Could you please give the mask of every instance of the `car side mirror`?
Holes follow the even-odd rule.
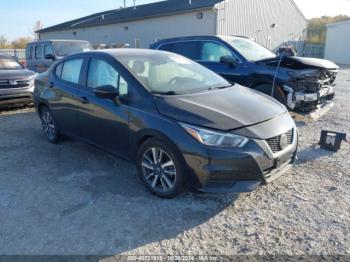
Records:
[[[237,61],[234,57],[230,56],[224,56],[220,58],[220,63],[226,64],[232,67],[236,67],[237,65]]]
[[[101,86],[94,89],[95,96],[99,98],[106,99],[116,99],[114,98],[118,97],[119,93],[115,87],[111,85],[103,85],[105,86]]]
[[[45,57],[45,59],[55,60],[55,55],[53,54],[46,54]]]

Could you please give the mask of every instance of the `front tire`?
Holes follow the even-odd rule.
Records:
[[[41,122],[44,133],[49,142],[54,143],[54,144],[58,142],[59,138],[59,132],[54,120],[51,112],[47,106],[41,108],[40,113]]]
[[[183,175],[184,169],[181,163],[181,158],[177,152],[170,144],[162,140],[151,138],[142,144],[139,149],[137,155],[137,164],[138,172],[147,189],[153,194],[163,198],[173,198],[180,194],[183,190]]]

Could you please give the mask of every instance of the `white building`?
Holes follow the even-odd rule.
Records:
[[[258,42],[271,49],[275,49],[285,41],[304,41],[306,34],[307,21],[293,0],[169,0],[143,5],[113,10],[99,13],[43,29],[38,31],[40,39],[80,39],[90,41],[93,45],[104,44],[128,44],[132,47],[139,47],[148,48],[151,43],[160,39],[183,36],[200,35],[238,35],[253,38]]]
[[[339,64],[345,64],[350,65],[350,20],[329,24],[327,26],[327,37],[325,51],[325,58]]]

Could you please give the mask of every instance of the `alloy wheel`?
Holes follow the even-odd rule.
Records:
[[[54,140],[56,136],[56,130],[55,126],[51,113],[47,110],[45,110],[42,114],[42,123],[43,129],[45,133],[49,140]]]
[[[160,148],[152,147],[146,151],[143,155],[142,162],[142,169],[144,177],[146,181],[154,190],[158,191],[167,192],[171,190],[175,187],[176,179],[176,169],[174,161],[170,156],[165,150]]]

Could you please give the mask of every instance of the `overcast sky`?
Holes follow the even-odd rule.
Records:
[[[118,8],[122,5],[123,0],[101,0],[103,1],[90,0],[17,0],[1,1],[0,16],[0,35],[5,35],[8,39],[12,40],[18,37],[29,35],[36,20],[41,20],[45,26],[49,26],[69,20],[91,14],[96,12]],[[317,17],[324,15],[331,15],[346,14],[350,16],[350,0],[294,0],[307,18]],[[158,1],[158,0],[136,0],[137,4],[141,4]],[[134,0],[127,0],[130,6]]]

